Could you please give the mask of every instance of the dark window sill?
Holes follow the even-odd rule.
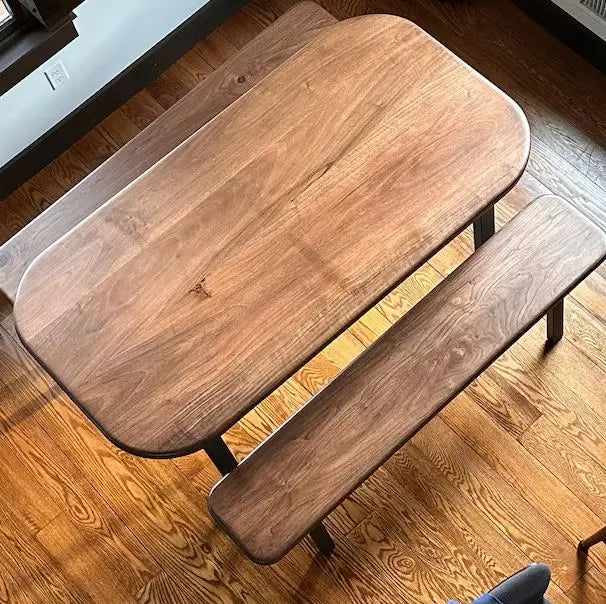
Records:
[[[64,23],[52,31],[48,31],[41,26],[25,31],[14,32],[11,37],[2,42],[0,49],[0,95],[3,94],[77,37],[78,33],[70,16]]]

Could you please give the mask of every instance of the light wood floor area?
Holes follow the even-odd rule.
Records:
[[[597,545],[586,559],[576,555],[576,542],[606,524],[606,271],[604,264],[566,300],[566,336],[550,353],[544,354],[544,322],[528,333],[331,515],[327,523],[338,544],[333,556],[323,559],[307,542],[273,567],[257,567],[245,559],[210,519],[205,507],[208,492],[219,476],[202,453],[175,461],[142,460],[121,452],[107,442],[17,344],[9,315],[4,318],[0,349],[0,602],[38,603],[79,602],[104,603],[361,602],[426,604],[456,597],[465,602],[532,560],[549,562],[553,570],[552,600],[559,603],[597,604],[606,602],[606,545]],[[340,18],[367,12],[394,12],[414,20],[520,102],[532,125],[532,152],[529,167],[520,184],[497,206],[500,225],[535,196],[549,190],[568,198],[606,229],[606,78],[567,49],[506,0],[324,0],[321,4]],[[155,119],[293,3],[289,0],[257,0],[248,6],[7,199],[0,203],[0,241],[6,239]],[[227,441],[241,458],[472,252],[472,237],[465,232],[294,376],[227,435]]]

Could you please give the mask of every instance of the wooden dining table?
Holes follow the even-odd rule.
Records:
[[[472,222],[490,229],[490,208],[519,180],[529,156],[528,123],[517,104],[417,26],[396,16],[372,15],[347,20],[330,27],[39,256],[27,270],[18,289],[14,309],[17,332],[27,348],[110,440],[131,453],[151,457],[174,457],[205,448],[219,466],[225,451],[221,435],[381,298]]]

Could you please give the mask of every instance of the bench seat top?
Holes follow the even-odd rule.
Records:
[[[38,256],[22,277],[13,309],[17,331],[27,348],[113,442],[134,454],[159,457],[180,456],[204,447],[241,417],[514,185],[525,167],[529,149],[528,124],[518,105],[413,23],[393,15],[370,15],[343,21],[323,30],[308,44],[69,233]]]
[[[606,255],[606,233],[561,198],[546,196],[533,202],[406,314],[214,488],[209,497],[209,512],[250,558],[259,563],[276,562],[438,412],[590,272]]]

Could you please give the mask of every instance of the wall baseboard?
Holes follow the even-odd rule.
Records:
[[[606,74],[606,42],[557,5],[549,0],[513,0],[513,2],[521,8],[534,19],[543,25],[563,42],[578,54]]]
[[[247,0],[210,0],[210,1],[92,96],[11,160],[0,168],[0,199],[4,198],[24,183],[32,176],[57,157],[135,94],[146,86],[197,43],[208,35],[235,12],[245,4]]]

